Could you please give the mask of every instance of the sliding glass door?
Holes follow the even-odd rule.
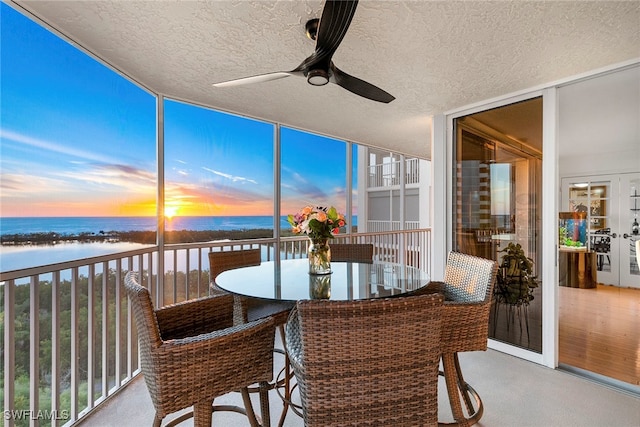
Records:
[[[542,154],[537,147],[514,142],[511,138],[488,125],[484,112],[455,119],[454,180],[455,195],[453,210],[453,250],[501,262],[507,251],[522,250],[522,255],[531,260],[535,278],[530,284],[498,283],[494,292],[494,301],[490,323],[490,338],[540,353],[542,352],[542,287],[538,277],[541,270],[540,236],[541,198],[542,193],[541,176]],[[540,98],[528,102],[527,108],[542,109]],[[513,116],[506,113],[505,120]],[[505,106],[505,111],[513,106]],[[525,106],[518,105],[519,110]]]

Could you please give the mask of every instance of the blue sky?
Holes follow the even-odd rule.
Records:
[[[0,159],[1,216],[49,216],[68,215],[72,212],[97,212],[97,207],[108,201],[110,214],[117,214],[118,206],[125,205],[142,193],[147,194],[155,187],[155,98],[122,78],[2,2],[0,6],[1,44]]]
[[[156,98],[3,3],[0,7],[1,54],[0,141],[0,216],[82,216],[155,215],[156,181]],[[168,100],[165,105],[165,203],[176,215],[268,215],[273,213],[273,124],[242,118]],[[282,179],[283,213],[305,203],[345,205],[345,142],[282,128]]]

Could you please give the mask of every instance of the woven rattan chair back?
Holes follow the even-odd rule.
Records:
[[[227,270],[249,266],[261,265],[261,249],[256,249],[236,250],[215,252],[213,251],[209,252],[210,273],[212,278],[213,279],[222,272]]]
[[[449,252],[447,259],[444,282],[444,292],[446,301],[465,302],[490,302],[497,269],[497,265],[494,261],[457,252]]]
[[[159,402],[158,394],[161,387],[158,383],[159,378],[156,374],[155,366],[153,362],[153,350],[159,348],[162,343],[162,339],[153,307],[149,291],[137,283],[136,276],[127,274],[125,282],[125,289],[130,301],[136,324],[138,337],[140,356],[140,367],[153,402]]]
[[[235,324],[241,324],[264,317],[273,316],[277,325],[282,325],[285,323],[289,313],[294,304],[293,302],[286,302],[270,301],[244,297],[236,295],[234,297],[234,320]],[[212,281],[210,285],[210,295],[223,294],[227,294],[227,292],[218,287],[215,283],[215,278],[224,271],[239,268],[251,266],[256,266],[261,264],[261,250],[258,248],[254,249],[234,250],[229,251],[209,252],[209,257],[210,269]]]
[[[154,310],[149,291],[138,283],[136,273],[128,272],[125,278],[125,289],[130,300],[136,323],[140,350],[140,366],[156,412],[153,426],[159,426],[166,415],[194,406],[194,410],[171,421],[168,425],[174,425],[193,415],[195,427],[210,427],[212,410],[229,410],[247,415],[252,426],[259,427],[259,422],[254,413],[249,396],[247,387],[252,384],[259,383],[263,426],[269,426],[268,383],[273,377],[273,356],[272,352],[275,327],[273,319],[268,318],[233,328],[233,297],[229,295],[220,295],[188,301]],[[242,392],[245,408],[226,405],[212,406],[215,397],[237,390]]]
[[[331,244],[330,247],[332,261],[341,262],[350,262],[373,263],[373,244],[343,243],[338,244]]]
[[[222,294],[226,294],[227,292],[218,287],[215,283],[215,278],[221,273],[228,270],[250,266],[261,265],[261,253],[260,249],[247,249],[245,250],[217,251],[217,252],[212,251],[208,253],[210,267],[211,281],[209,291],[210,295]],[[249,319],[248,313],[249,309],[249,299],[235,295],[234,298],[234,320],[235,324],[239,324],[246,323]]]
[[[364,425],[389,426],[437,426],[437,389],[442,299],[440,293],[422,296],[353,301],[307,300],[298,302],[286,326],[286,347],[293,367],[301,397],[305,427],[351,426]]]

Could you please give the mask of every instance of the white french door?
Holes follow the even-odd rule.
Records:
[[[636,258],[635,243],[640,237],[635,223],[640,222],[640,173],[622,174],[563,178],[562,183],[562,211],[582,211],[588,213],[588,235],[587,244],[597,255],[597,279],[599,283],[619,286],[640,288],[640,272]]]
[[[626,286],[640,288],[640,269],[638,263],[638,258],[636,252],[636,241],[640,239],[640,173],[621,174],[620,187],[620,222],[619,227],[620,237],[620,286]]]

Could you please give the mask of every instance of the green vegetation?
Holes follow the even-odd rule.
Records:
[[[156,244],[156,231],[114,231],[102,232],[97,233],[59,234],[54,232],[38,233],[4,234],[0,238],[1,245],[53,244],[67,242],[123,242],[147,244]],[[273,236],[273,229],[252,229],[248,230],[215,230],[197,231],[191,230],[169,231],[165,232],[165,243],[190,243],[228,239],[232,240],[262,238],[268,238]],[[288,234],[283,230],[283,235]]]
[[[52,343],[52,307],[53,285],[50,280],[41,280],[38,285],[39,326],[39,409],[51,410],[52,353],[56,349],[60,356],[60,414],[70,410],[71,394],[71,342],[75,339],[77,343],[78,402],[80,412],[86,406],[89,398],[87,384],[89,339],[88,334],[90,320],[93,325],[93,355],[94,389],[91,397],[95,400],[102,394],[103,326],[103,301],[106,301],[107,327],[106,369],[109,389],[126,377],[127,339],[135,340],[136,336],[127,338],[127,298],[123,287],[126,271],[122,271],[120,279],[120,315],[121,319],[120,328],[120,378],[116,378],[116,308],[116,271],[110,269],[107,273],[106,286],[103,286],[103,272],[97,273],[92,277],[80,273],[74,290],[69,280],[61,280],[57,292],[59,303],[59,338],[56,343]],[[15,407],[2,409],[15,410],[29,410],[30,334],[30,284],[15,285]],[[178,272],[176,277],[177,301],[185,300],[187,277],[186,273]],[[198,295],[198,271],[194,270],[189,273],[189,294],[192,298]],[[205,270],[200,277],[201,293],[208,294],[209,272]],[[0,333],[4,335],[4,288],[0,296]],[[76,318],[72,324],[72,291],[77,301]],[[173,289],[166,289],[164,301],[173,302]],[[165,283],[173,283],[175,272],[165,274]],[[135,370],[137,366],[137,346],[133,345],[132,349]],[[89,319],[90,288],[94,318]],[[4,371],[0,376],[3,387],[0,402],[4,402]],[[16,426],[28,425],[28,420],[16,420]],[[0,357],[4,357],[4,344],[0,350]],[[152,285],[154,290],[157,278],[153,276]]]

